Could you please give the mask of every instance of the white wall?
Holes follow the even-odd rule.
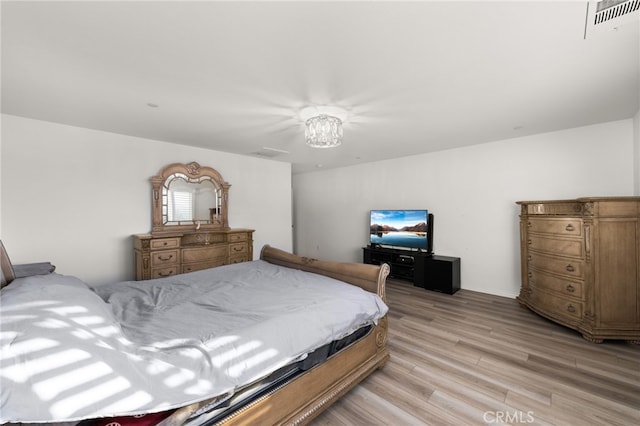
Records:
[[[2,183],[1,179],[2,175],[2,137],[0,137],[0,237],[2,234],[2,187]],[[2,135],[2,125],[4,116],[0,113],[0,135]]]
[[[215,168],[231,186],[229,194],[229,223],[231,227],[254,229],[254,258],[258,258],[260,249],[266,243],[287,250],[292,250],[291,185],[291,166],[286,163],[138,138],[7,115],[3,115],[1,157],[1,237],[13,263],[50,261],[56,265],[58,273],[74,275],[92,284],[134,279],[132,234],[149,232],[151,228],[151,184],[149,179],[169,163],[198,161],[201,165]]]
[[[517,295],[520,283],[518,208],[515,202],[519,200],[556,199],[590,196],[634,195],[634,161],[633,120],[629,119],[586,127],[502,141],[337,169],[294,175],[294,248],[297,254],[340,261],[362,261],[362,247],[368,243],[369,209],[384,209],[427,208],[435,215],[434,248],[436,254],[461,257],[462,288],[511,297]]]

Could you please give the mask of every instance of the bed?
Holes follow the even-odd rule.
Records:
[[[387,361],[387,307],[385,303],[385,281],[390,269],[386,266],[340,263],[300,257],[266,245],[262,248],[259,260],[153,280],[125,282],[91,288],[77,278],[51,273],[19,278],[2,289],[2,353],[0,422],[47,423],[91,425],[147,420],[141,424],[188,425],[305,424]],[[186,311],[194,314],[195,321],[185,321]],[[230,306],[239,306],[241,311],[231,311]]]

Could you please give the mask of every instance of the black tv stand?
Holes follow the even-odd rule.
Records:
[[[376,246],[363,247],[363,257],[364,263],[378,265],[384,263],[390,264],[390,277],[410,281],[416,286],[431,290],[452,294],[460,289],[460,258],[435,255],[429,252]]]

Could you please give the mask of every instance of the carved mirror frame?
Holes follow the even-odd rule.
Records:
[[[219,172],[210,167],[202,167],[197,162],[185,163],[173,163],[163,168],[158,175],[151,177],[152,187],[152,233],[164,233],[178,231],[209,230],[224,230],[229,229],[228,222],[228,190],[231,185],[223,179]],[[163,206],[168,190],[168,186],[176,177],[194,184],[209,180],[219,192],[220,204],[215,210],[215,220],[213,220],[213,211],[211,221],[203,221],[195,219],[188,221],[182,221],[178,224],[168,224],[163,221]]]

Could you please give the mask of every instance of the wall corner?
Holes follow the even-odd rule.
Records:
[[[640,108],[633,118],[633,151],[634,159],[633,170],[634,182],[633,187],[635,196],[640,196]]]

